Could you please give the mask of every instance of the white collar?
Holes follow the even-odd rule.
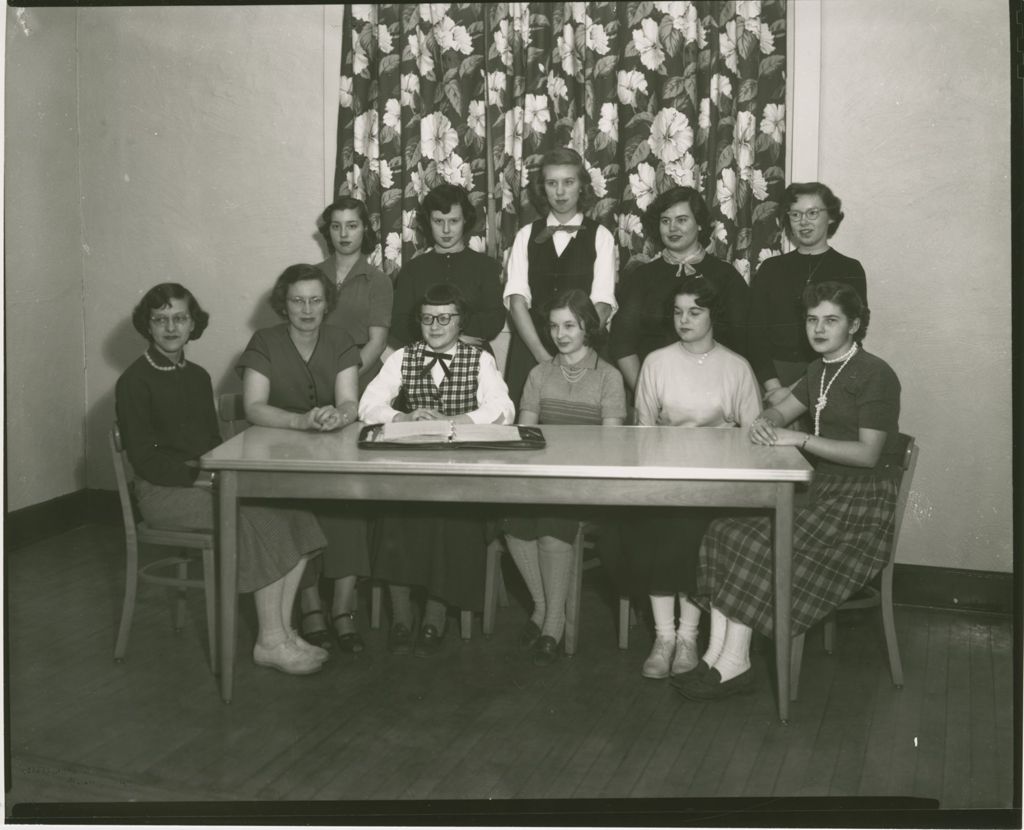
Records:
[[[547,216],[546,225],[549,226],[566,224],[564,225],[582,224],[584,216],[582,212],[577,212],[570,220],[563,222],[554,217],[552,213],[549,212]]]

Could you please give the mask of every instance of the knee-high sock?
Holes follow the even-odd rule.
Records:
[[[446,604],[441,600],[434,597],[428,597],[425,604],[424,615],[422,621],[423,625],[432,625],[437,628],[438,632],[443,634],[444,630],[447,608]]]
[[[728,624],[728,618],[717,608],[712,605],[710,615],[710,635],[708,647],[702,658],[709,667],[714,665],[721,654],[725,639],[726,631]]]
[[[651,606],[654,620],[656,638],[666,640],[674,640],[676,628],[675,621],[675,595],[650,595]]]
[[[701,609],[687,598],[686,594],[679,594],[680,613],[679,624],[676,634],[677,637],[695,645],[697,639],[699,622],[701,614]]]
[[[566,601],[569,589],[570,573],[572,567],[573,545],[553,537],[543,536],[538,540],[539,564],[546,604],[546,611],[542,627],[542,635],[553,637],[557,642],[561,639],[564,632],[566,616]]]
[[[391,599],[392,615],[392,624],[402,623],[411,629],[412,623],[412,610],[410,596],[410,586],[404,585],[389,584],[389,594]]]
[[[523,540],[506,534],[505,539],[510,553],[519,570],[530,593],[534,606],[530,618],[539,628],[543,625],[546,614],[546,603],[544,589],[544,583],[539,562],[539,548],[536,540]]]
[[[750,668],[749,652],[752,636],[751,628],[733,619],[729,619],[726,630],[725,640],[721,654],[714,666],[719,672],[724,682],[742,673]]]

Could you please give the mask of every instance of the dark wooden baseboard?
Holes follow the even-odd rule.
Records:
[[[1003,614],[1011,614],[1014,606],[1014,574],[1006,573],[904,564],[897,563],[894,572],[894,596],[897,604]],[[88,523],[117,524],[122,520],[116,491],[85,489],[40,504],[7,513],[5,529],[5,544],[10,551]]]
[[[93,489],[83,489],[51,500],[7,513],[5,519],[4,538],[6,550],[14,550],[44,539],[54,536],[88,523],[115,524],[121,522],[119,501],[116,491]]]

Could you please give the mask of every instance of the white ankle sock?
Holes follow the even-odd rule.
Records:
[[[675,595],[650,595],[651,604],[654,621],[656,638],[664,640],[675,640]]]
[[[724,643],[728,620],[720,610],[712,606],[710,613],[711,624],[710,629],[710,635],[708,647],[702,659],[709,667],[714,665],[721,654]]]
[[[676,634],[677,639],[682,639],[692,644],[696,643],[701,612],[700,607],[691,602],[684,593],[679,595],[680,611],[679,625]]]
[[[732,679],[750,668],[749,652],[752,636],[752,629],[746,625],[730,619],[727,626],[722,652],[714,665],[721,676],[723,682]]]

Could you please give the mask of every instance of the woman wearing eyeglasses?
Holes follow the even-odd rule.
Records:
[[[487,540],[485,520],[472,515],[469,504],[428,503],[403,505],[402,512],[378,519],[373,534],[374,576],[388,582],[393,616],[387,644],[392,653],[431,656],[440,648],[449,603],[465,611],[482,609]],[[460,340],[461,324],[467,313],[467,304],[459,289],[448,283],[437,283],[428,289],[417,305],[421,338],[391,354],[364,393],[359,403],[359,419],[368,423],[421,420],[510,424],[514,417],[514,407],[491,354]],[[424,593],[424,609],[414,645],[411,591],[414,587]],[[423,488],[432,492],[444,488],[444,481],[424,479]]]
[[[133,488],[143,517],[152,527],[214,529],[214,502],[210,473],[199,470],[196,459],[221,443],[210,376],[202,367],[185,359],[185,344],[200,338],[210,319],[189,290],[177,283],[162,283],[149,290],[131,313],[133,326],[149,343],[146,352],[123,373],[116,384],[116,411],[123,444],[136,474]],[[239,552],[238,591],[254,594],[259,630],[253,653],[255,664],[291,674],[309,674],[319,670],[328,654],[299,637],[291,626],[292,609],[300,579],[308,558],[319,554],[326,541],[314,517],[306,511],[248,501],[239,508],[238,538]]]
[[[788,395],[790,387],[803,377],[807,367],[815,357],[804,331],[803,293],[808,286],[833,281],[848,285],[868,304],[865,272],[860,262],[836,251],[828,244],[844,217],[840,199],[825,185],[819,182],[790,183],[786,189],[780,206],[783,229],[796,248],[789,253],[765,259],[752,279],[750,294],[749,358],[758,381],[763,387],[765,406],[774,406]]]
[[[323,323],[326,316],[332,312],[338,299],[335,283],[316,265],[299,264],[288,267],[278,278],[270,295],[270,306],[285,322],[255,332],[236,367],[242,377],[246,418],[253,424],[298,430],[335,431],[356,420],[360,350],[345,331]],[[340,648],[353,653],[365,647],[354,625],[356,577],[370,574],[367,526],[361,512],[352,513],[349,505],[325,502],[315,510],[328,541],[322,563],[323,575],[334,580],[332,616],[335,627],[346,626],[339,633]],[[325,628],[315,576],[302,585],[303,634],[312,643],[328,650],[334,647],[334,638]]]

